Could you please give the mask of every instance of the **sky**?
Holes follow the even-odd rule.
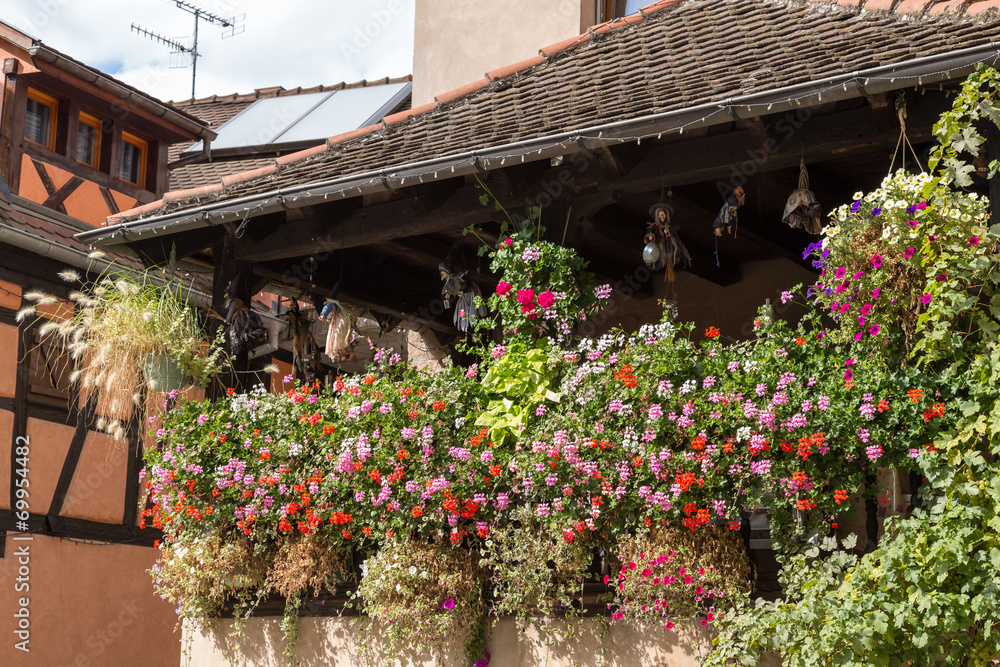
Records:
[[[202,20],[199,25],[199,51],[196,96],[221,95],[280,85],[286,88],[402,76],[412,73],[414,0],[192,0],[188,3],[224,18],[245,14],[243,34],[223,38],[224,28]],[[193,15],[177,7],[175,0],[0,0],[0,18],[65,54],[165,101],[191,98],[191,67],[172,69],[171,65],[191,62],[188,55],[171,56],[170,49],[130,30],[132,23],[190,46],[194,20]]]

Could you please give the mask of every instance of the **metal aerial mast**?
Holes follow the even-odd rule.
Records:
[[[245,14],[224,18],[183,0],[171,0],[176,7],[190,14],[194,17],[193,35],[190,46],[184,44],[178,39],[169,38],[132,23],[131,30],[156,42],[173,48],[172,54],[186,54],[190,61],[178,67],[192,67],[192,80],[191,97],[195,97],[197,69],[197,60],[201,55],[198,50],[199,30],[199,25],[202,20],[225,29],[222,34],[223,39],[240,34],[246,29],[242,22],[245,18]]]

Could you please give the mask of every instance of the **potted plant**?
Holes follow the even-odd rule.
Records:
[[[221,332],[214,340],[207,341],[195,308],[188,299],[190,290],[172,278],[149,271],[134,271],[112,264],[93,281],[88,281],[70,269],[59,274],[65,281],[81,283],[81,287],[68,295],[74,307],[72,315],[64,320],[46,322],[40,329],[42,335],[54,335],[69,353],[75,368],[70,378],[85,392],[96,392],[99,414],[113,417],[103,429],[117,437],[125,435],[120,420],[131,415],[132,405],[140,403],[144,388],[170,393],[189,383],[204,388],[218,370],[223,349]],[[33,313],[36,306],[57,301],[53,295],[35,292],[25,294],[25,298],[36,303],[18,314],[22,318]]]

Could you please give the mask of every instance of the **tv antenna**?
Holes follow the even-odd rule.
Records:
[[[135,24],[131,24],[131,30],[154,41],[169,47],[173,49],[172,55],[187,55],[190,59],[189,63],[192,69],[192,81],[191,98],[195,98],[195,92],[197,69],[197,60],[201,55],[198,50],[199,24],[202,20],[225,29],[222,34],[223,39],[240,34],[245,31],[245,27],[242,23],[245,18],[245,14],[236,15],[228,18],[221,17],[183,0],[170,0],[180,9],[194,16],[193,38],[189,47],[178,40],[166,37]],[[186,63],[178,67],[188,67]]]

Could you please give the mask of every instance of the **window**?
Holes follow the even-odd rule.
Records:
[[[604,0],[603,5],[604,20],[607,21],[637,13],[641,7],[651,4],[652,0]]]
[[[140,187],[144,187],[145,172],[147,149],[147,142],[127,132],[122,132],[122,157],[119,172],[119,177]]]
[[[43,146],[51,150],[55,150],[56,122],[58,107],[57,99],[29,87],[28,91],[27,108],[25,122],[25,138],[35,143]]]
[[[76,159],[95,168],[99,168],[101,143],[102,125],[100,119],[80,111],[78,126],[76,154]]]

